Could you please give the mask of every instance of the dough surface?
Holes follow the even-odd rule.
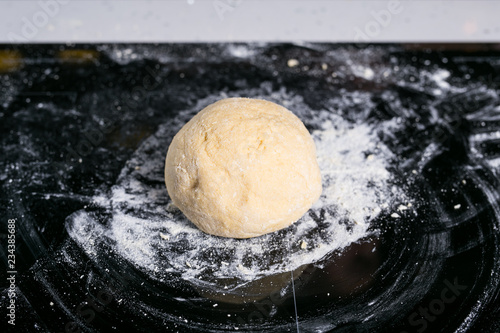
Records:
[[[165,181],[168,193],[173,202],[198,228],[207,233],[223,237],[244,238],[255,237],[287,227],[301,217],[319,197],[322,191],[320,170],[317,162],[314,142],[301,120],[285,108],[274,103],[263,100],[244,98],[228,98],[209,105],[193,117],[174,137],[168,149],[165,168]]]

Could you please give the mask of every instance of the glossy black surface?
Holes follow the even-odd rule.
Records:
[[[216,44],[212,45],[89,45],[72,46],[46,45],[16,47],[24,60],[0,76],[0,165],[3,267],[1,308],[8,305],[7,262],[7,219],[16,219],[16,327],[11,327],[4,318],[0,325],[16,332],[106,332],[110,331],[167,332],[247,331],[294,332],[500,332],[500,247],[498,159],[500,155],[500,51],[493,45],[426,46],[422,45],[336,45],[322,44],[292,45]],[[161,283],[104,245],[92,260],[68,234],[67,217],[83,208],[106,225],[108,212],[92,206],[92,197],[98,189],[105,192],[111,188],[137,148],[157,131],[159,124],[168,123],[184,110],[192,108],[198,100],[222,92],[231,93],[255,88],[256,95],[265,96],[284,89],[301,97],[312,110],[324,109],[339,114],[349,121],[373,123],[395,118],[400,126],[393,132],[381,131],[379,136],[397,157],[390,164],[397,183],[415,199],[415,214],[403,214],[397,223],[384,211],[371,228],[380,230],[376,237],[365,239],[308,266],[279,291],[239,305],[215,300],[188,284]],[[369,107],[354,98],[358,92],[368,97]],[[299,59],[300,66],[288,67],[288,59]],[[340,108],[335,102],[344,95],[346,100]],[[64,54],[67,49],[89,50]],[[447,73],[441,80],[434,77]]]

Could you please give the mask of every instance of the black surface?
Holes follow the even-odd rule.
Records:
[[[1,306],[4,312],[8,303],[7,264],[7,219],[16,219],[16,327],[7,324],[5,317],[0,325],[16,332],[109,331],[235,331],[297,331],[295,309],[297,305],[299,331],[372,332],[500,332],[500,271],[499,182],[495,159],[500,157],[500,54],[495,45],[457,45],[453,46],[419,45],[245,45],[46,45],[14,47],[24,55],[24,67],[0,75],[0,126],[2,246],[3,256]],[[383,140],[398,157],[391,165],[402,187],[419,199],[418,218],[407,216],[397,225],[381,217],[374,226],[381,230],[380,237],[351,245],[338,259],[328,258],[326,268],[310,267],[294,282],[296,305],[290,293],[278,300],[271,298],[242,305],[221,304],[216,308],[191,288],[175,289],[154,280],[111,251],[97,263],[89,258],[67,234],[65,220],[71,213],[86,208],[97,189],[107,191],[141,142],[153,134],[159,126],[209,95],[255,88],[263,95],[284,89],[302,97],[310,109],[334,111],[349,120],[367,122],[396,118],[405,126]],[[359,92],[369,93],[372,106],[368,112],[352,100],[348,109],[335,106],[335,97]],[[96,49],[89,62],[61,57],[61,49]],[[434,93],[439,86],[422,73],[434,73],[442,68],[451,74],[445,80],[453,89],[442,88],[443,94]],[[368,79],[352,70],[357,64],[375,70],[376,79]],[[287,67],[287,59],[300,59],[300,67]],[[460,203],[464,210],[455,210],[450,202]],[[242,57],[233,51],[236,46],[245,52]],[[188,302],[174,301],[174,296],[183,296]],[[389,75],[379,76],[387,68]],[[273,303],[276,311],[269,311]]]

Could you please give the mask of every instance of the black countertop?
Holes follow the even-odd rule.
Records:
[[[500,210],[499,199],[500,141],[500,52],[497,45],[471,45],[205,44],[161,44],[157,45],[52,45],[0,46],[0,192],[2,271],[1,308],[5,311],[15,293],[15,326],[8,323],[9,317],[3,317],[1,326],[16,332],[97,332],[120,331],[217,332],[221,331],[318,332],[500,332]],[[269,98],[284,91],[299,97],[309,109],[331,112],[354,124],[394,120],[399,126],[391,132],[380,131],[379,138],[396,156],[389,166],[395,182],[415,199],[414,215],[400,211],[401,218],[395,224],[388,208],[372,224],[377,236],[365,238],[318,262],[302,267],[296,278],[288,280],[272,293],[262,285],[276,283],[275,279],[259,281],[263,296],[236,304],[182,282],[170,283],[175,275],[158,279],[117,253],[111,243],[101,243],[93,255],[71,235],[72,213],[85,211],[106,227],[111,212],[95,203],[95,193],[107,193],[128,170],[130,162],[157,133],[160,124],[174,123],[181,111],[195,109],[199,100],[244,93],[249,97]],[[136,178],[152,189],[163,189],[161,178]],[[15,252],[8,247],[10,230],[15,234]],[[318,223],[324,222],[323,216],[315,216]]]

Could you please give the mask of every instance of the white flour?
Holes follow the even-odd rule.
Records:
[[[127,164],[110,194],[102,194],[94,197],[94,204],[104,208],[113,214],[104,227],[84,211],[76,212],[68,220],[68,232],[91,255],[95,254],[100,243],[105,242],[126,259],[159,280],[166,281],[171,279],[172,274],[192,283],[209,284],[223,280],[231,287],[265,276],[294,270],[302,265],[318,262],[334,252],[370,234],[368,230],[371,222],[387,207],[396,207],[396,201],[402,198],[401,191],[390,184],[391,176],[387,168],[393,156],[377,137],[376,130],[384,126],[395,126],[391,123],[373,125],[352,123],[328,111],[315,111],[308,108],[299,97],[291,96],[282,91],[269,96],[258,96],[286,106],[304,120],[307,126],[317,128],[311,132],[317,148],[317,156],[322,174],[323,190],[322,196],[302,218],[289,228],[257,238],[241,240],[216,237],[201,232],[170,204],[163,181],[164,156],[171,138],[192,115],[193,111],[181,113],[172,123],[162,125],[156,134],[144,142]],[[222,96],[214,96],[199,103],[195,110],[199,110]]]

